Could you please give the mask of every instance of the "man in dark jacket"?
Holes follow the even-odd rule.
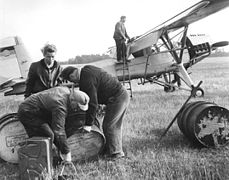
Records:
[[[43,91],[32,95],[25,99],[26,100],[19,105],[18,113],[18,117],[24,126],[27,133],[29,137],[38,136],[47,137],[51,137],[51,142],[55,142],[54,143],[61,153],[63,160],[67,161],[71,161],[71,153],[68,145],[66,140],[65,121],[68,114],[80,108],[81,110],[86,111],[88,107],[89,98],[86,93],[78,90],[72,89],[71,90],[67,87],[62,87],[60,86]]]
[[[105,148],[107,151],[107,155],[111,158],[119,158],[125,156],[122,147],[122,122],[126,111],[129,104],[129,95],[126,90],[117,79],[113,77],[109,74],[100,68],[91,65],[87,65],[81,69],[69,66],[62,71],[61,76],[63,79],[68,80],[75,83],[79,83],[80,90],[86,92],[90,98],[89,107],[86,113],[86,122],[84,128],[86,131],[90,131],[95,119],[97,109],[99,104],[103,104],[106,105],[106,112],[103,121],[103,131],[106,138],[106,144]]]
[[[42,50],[42,51],[44,58],[37,62],[32,63],[29,70],[28,76],[26,82],[25,98],[26,98],[32,94],[51,88],[56,86],[60,84],[61,82],[59,76],[61,72],[61,68],[57,61],[54,58],[57,50],[55,46],[55,45],[50,44],[46,44]]]
[[[126,16],[121,16],[120,21],[116,23],[115,28],[114,34],[113,37],[115,41],[116,45],[117,59],[118,62],[125,60],[122,58],[126,58],[126,45],[125,43],[127,39],[129,40],[130,38],[127,33],[126,30],[125,26],[124,24],[126,20]]]

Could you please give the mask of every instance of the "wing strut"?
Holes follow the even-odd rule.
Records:
[[[184,49],[187,48],[186,45],[186,40],[188,28],[188,25],[184,27],[184,29],[181,41],[181,48],[176,48],[172,42],[172,41],[168,34],[168,31],[166,30],[165,29],[161,36],[162,37],[160,37],[166,47],[169,51],[170,53],[173,57],[177,64],[176,64],[178,68],[178,71],[182,76],[186,84],[192,89],[194,86],[193,82],[190,77],[188,73],[183,64],[183,61],[182,61]]]
[[[182,40],[181,41],[181,45],[180,58],[179,58],[182,62],[183,52],[186,45],[186,41],[187,37],[186,39],[187,36],[188,26],[185,26]]]

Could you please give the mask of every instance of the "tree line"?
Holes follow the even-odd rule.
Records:
[[[225,57],[229,56],[229,52],[221,51],[216,51],[216,52],[211,54],[210,56],[213,57]]]
[[[69,60],[60,62],[60,64],[82,64],[89,63],[101,60],[108,59],[110,58],[110,56],[106,54],[101,54],[103,55],[97,54],[93,54],[89,55],[84,55],[80,56],[78,55],[73,58],[67,59]]]

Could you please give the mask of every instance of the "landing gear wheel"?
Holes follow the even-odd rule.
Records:
[[[195,97],[203,97],[204,95],[204,90],[202,88],[198,88],[196,92]]]
[[[169,86],[164,86],[164,91],[167,92],[171,92],[175,91],[175,87]]]

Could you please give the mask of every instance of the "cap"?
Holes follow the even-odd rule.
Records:
[[[64,69],[63,70],[60,75],[60,77],[66,80],[69,80],[69,76],[73,71],[77,69],[76,67],[69,66]]]
[[[88,104],[90,99],[88,95],[82,91],[74,89],[75,90],[71,91],[70,95],[70,99],[71,99],[77,102],[78,107],[82,110],[85,111],[88,109]]]

